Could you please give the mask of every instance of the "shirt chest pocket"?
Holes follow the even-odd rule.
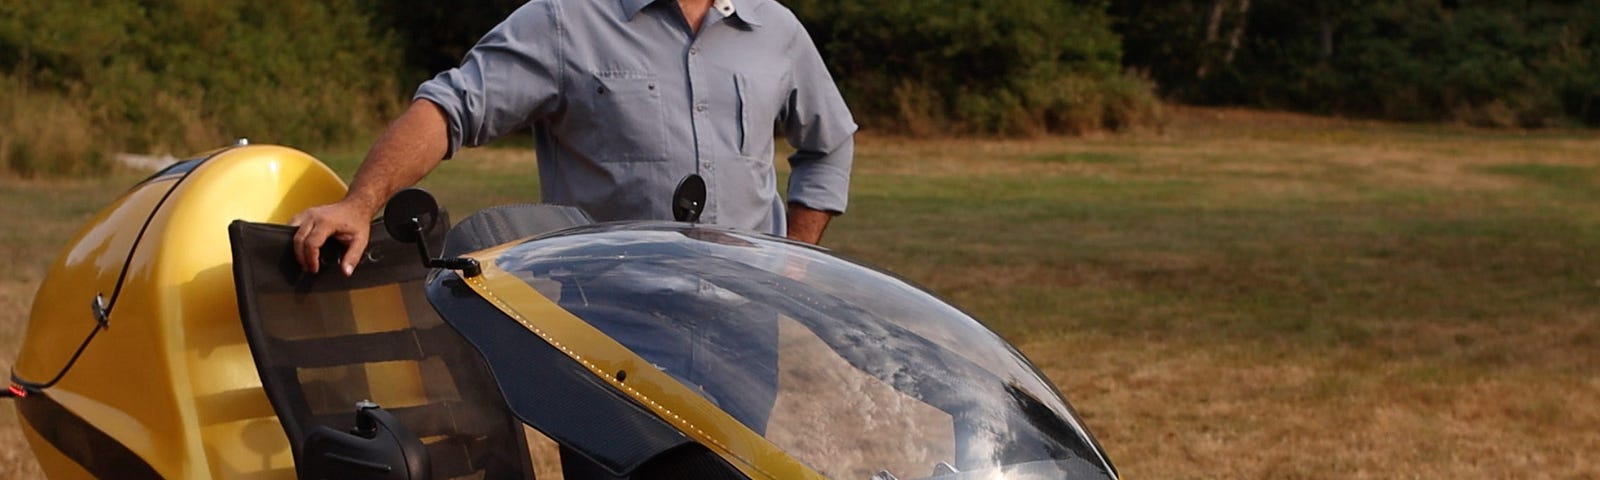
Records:
[[[592,75],[589,84],[577,92],[581,98],[578,103],[586,110],[580,116],[584,125],[573,132],[578,147],[599,162],[658,162],[667,160],[666,125],[658,78],[653,74],[641,72],[607,71]]]
[[[786,99],[781,94],[780,82],[770,79],[736,74],[733,76],[737,114],[737,144],[741,155],[753,155],[762,153],[761,149],[769,145],[778,115]]]

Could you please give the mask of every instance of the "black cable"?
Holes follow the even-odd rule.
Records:
[[[4,396],[19,397],[51,388],[65,376],[100,331],[109,328],[109,318],[122,289],[136,252],[155,217],[171,196],[200,164],[233,148],[228,148],[197,161],[194,167],[183,171],[182,174],[164,194],[146,218],[131,246],[120,271],[109,302],[103,301],[103,297],[97,294],[92,305],[97,325],[86,337],[69,360],[51,380],[42,384],[28,381],[20,377],[13,371],[11,377],[14,387],[20,387],[22,392],[17,392],[18,388],[9,389]]]
[[[80,357],[90,343],[101,330],[107,328],[107,324],[102,323],[97,325],[83,341],[69,360],[51,380],[42,384],[27,381],[21,378],[13,372],[11,379],[14,384],[29,393],[36,393],[52,387],[62,379]],[[16,393],[9,390],[7,393]]]

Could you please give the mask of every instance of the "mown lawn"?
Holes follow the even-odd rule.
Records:
[[[831,227],[824,244],[922,283],[969,310],[1015,342],[1063,388],[1128,478],[1600,477],[1600,329],[1600,133],[1585,131],[1517,132],[1359,122],[1233,110],[1177,109],[1163,130],[1089,137],[1016,140],[909,140],[862,137],[850,212]],[[56,251],[83,219],[140,176],[123,174],[100,180],[29,182],[0,178],[0,213],[12,222],[0,238],[0,367],[10,369],[32,292]],[[536,193],[531,154],[521,148],[468,151],[425,182],[458,216],[490,204],[530,200]],[[0,478],[36,476],[12,417],[0,411]],[[360,154],[317,152],[348,175]]]

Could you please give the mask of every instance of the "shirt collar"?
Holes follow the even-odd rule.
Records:
[[[725,17],[737,17],[743,22],[752,26],[760,26],[761,22],[754,12],[755,9],[749,0],[714,0],[712,8],[720,12]]]
[[[727,18],[737,17],[743,22],[753,26],[760,26],[761,22],[754,13],[749,1],[745,0],[714,0],[712,7]],[[661,0],[620,0],[625,19],[631,19],[646,7]]]

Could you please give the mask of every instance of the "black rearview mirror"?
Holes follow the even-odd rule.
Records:
[[[673,195],[672,204],[672,210],[675,220],[682,222],[697,222],[706,205],[707,189],[704,179],[695,173],[684,178],[676,188]]]
[[[427,242],[423,240],[423,232],[434,227],[441,216],[437,201],[427,191],[417,188],[408,188],[394,194],[386,205],[382,216],[386,231],[393,238],[403,243],[415,243],[418,247],[418,252],[425,266],[429,268],[441,268],[460,271],[464,277],[474,277],[481,274],[481,267],[475,259],[467,258],[434,258],[428,250]]]

